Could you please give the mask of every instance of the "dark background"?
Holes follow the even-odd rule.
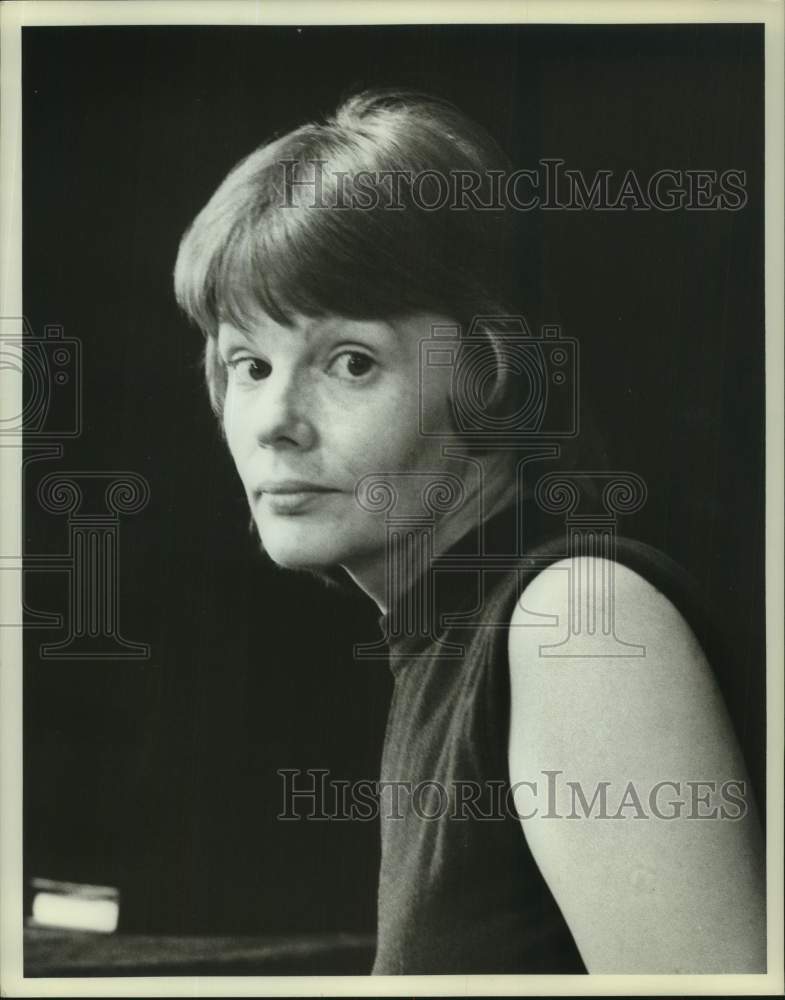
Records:
[[[25,861],[27,874],[120,886],[124,930],[221,933],[374,928],[377,823],[280,823],[280,768],[328,767],[335,779],[376,777],[391,682],[384,662],[352,662],[352,643],[376,638],[376,609],[363,598],[331,591],[310,578],[278,572],[257,554],[248,534],[246,505],[202,389],[199,337],[176,312],[170,277],[181,233],[231,166],[266,138],[331,110],[350,91],[375,84],[413,87],[446,96],[488,127],[521,167],[557,155],[588,175],[601,168],[649,177],[657,168],[747,170],[748,203],[741,212],[531,212],[521,220],[536,266],[521,275],[532,327],[555,322],[581,343],[584,423],[593,415],[602,461],[645,477],[648,505],[621,528],[667,550],[692,571],[727,631],[738,666],[720,678],[757,783],[763,781],[763,507],[764,503],[763,146],[762,28],[754,25],[626,27],[479,26],[286,28],[24,28],[24,290],[26,315],[35,332],[54,322],[83,343],[84,424],[59,463],[33,463],[28,467],[25,531],[28,554],[64,551],[67,523],[37,506],[34,489],[41,476],[56,469],[132,470],[149,480],[152,500],[143,512],[123,520],[121,531],[121,628],[126,638],[151,644],[149,661],[44,661],[38,646],[59,636],[30,627],[25,650]],[[26,599],[41,610],[62,610],[63,594],[46,574],[29,574]]]

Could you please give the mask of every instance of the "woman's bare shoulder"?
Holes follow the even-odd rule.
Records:
[[[594,731],[614,729],[605,745],[626,741],[625,733],[634,724],[637,743],[648,742],[664,731],[687,727],[697,743],[706,727],[729,725],[722,697],[711,666],[692,628],[671,600],[641,575],[625,565],[589,556],[559,561],[537,575],[522,591],[510,620],[509,657],[514,716],[535,714],[535,719],[527,719],[526,733],[545,742],[558,739],[561,729],[591,739]]]
[[[524,590],[512,616],[509,637],[511,708],[509,760],[511,784],[554,791],[547,812],[530,809],[520,818],[528,844],[568,922],[591,972],[682,972],[761,971],[765,962],[761,836],[747,772],[712,668],[693,630],[671,600],[632,568],[598,559],[564,560],[538,575]]]

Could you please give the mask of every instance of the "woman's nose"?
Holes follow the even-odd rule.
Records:
[[[314,437],[313,426],[310,416],[310,394],[303,380],[291,374],[273,371],[259,393],[254,410],[254,432],[259,445],[265,447],[282,447],[293,446],[306,449],[312,445]]]

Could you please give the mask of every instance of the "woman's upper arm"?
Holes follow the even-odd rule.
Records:
[[[567,921],[590,973],[763,972],[766,960],[763,855],[759,823],[744,763],[713,673],[691,629],[672,603],[630,568],[614,565],[615,627],[620,639],[644,647],[643,656],[554,656],[541,647],[555,645],[566,632],[570,559],[542,573],[527,587],[512,618],[509,641],[511,680],[510,776],[516,801],[527,842]],[[559,625],[533,625],[529,612],[557,616]]]

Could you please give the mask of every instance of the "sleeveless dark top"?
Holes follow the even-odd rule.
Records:
[[[521,518],[530,512],[512,505],[471,531],[433,562],[428,572],[434,628],[395,628],[402,621],[400,603],[379,621],[388,641],[394,686],[382,756],[380,796],[382,848],[378,903],[378,942],[373,974],[586,973],[569,929],[528,848],[518,816],[504,805],[509,782],[507,757],[509,718],[508,624],[524,586],[547,564],[565,557],[565,537],[520,552]],[[614,559],[637,571],[674,602],[703,643],[709,625],[687,577],[668,557],[643,543],[617,538]],[[410,607],[424,600],[425,587],[400,599]],[[478,572],[475,559],[481,552],[484,571]]]

